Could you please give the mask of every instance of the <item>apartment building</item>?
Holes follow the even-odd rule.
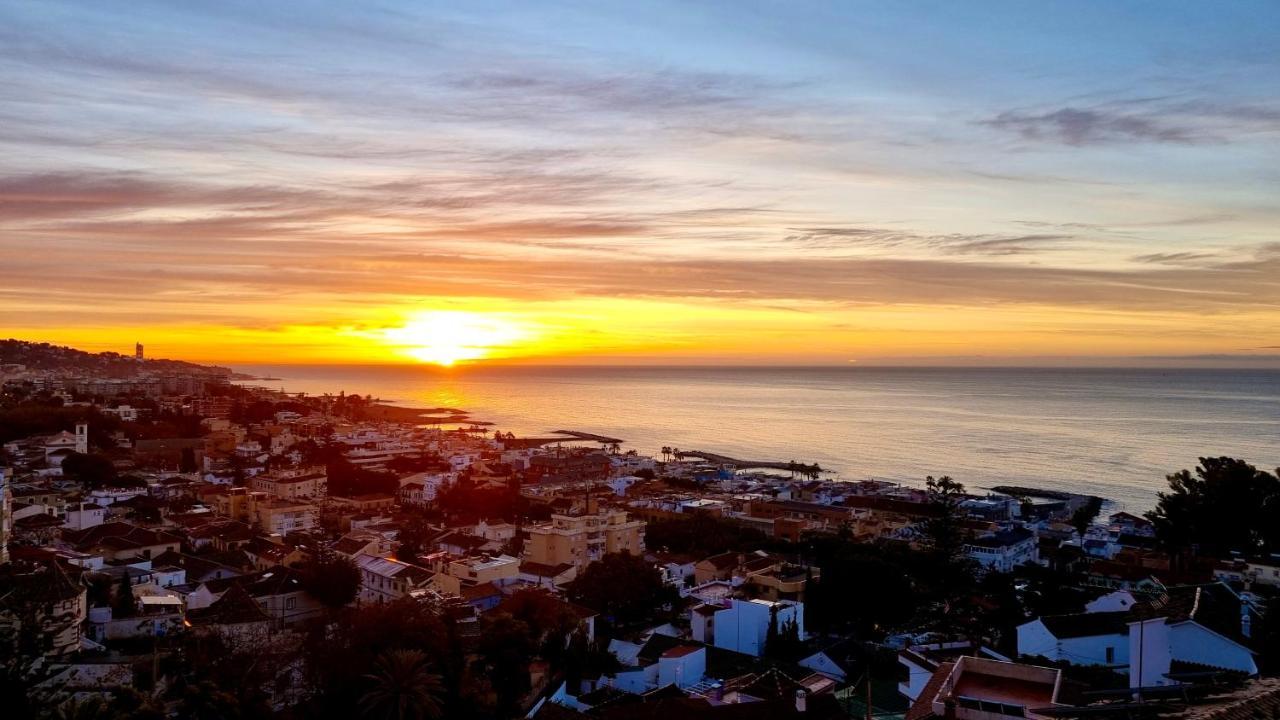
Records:
[[[630,519],[626,512],[618,510],[578,516],[554,514],[550,522],[528,528],[529,538],[525,545],[524,560],[553,566],[565,563],[581,568],[609,553],[624,552],[640,556],[644,551],[645,521]]]

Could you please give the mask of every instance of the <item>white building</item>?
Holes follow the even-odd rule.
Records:
[[[434,575],[431,571],[395,559],[361,555],[356,558],[356,563],[361,572],[361,588],[358,598],[360,602],[375,603],[383,603],[390,602],[405,596],[413,591],[427,588]]]
[[[1189,663],[1254,675],[1258,670],[1252,651],[1243,644],[1247,612],[1230,588],[1217,584],[1172,588],[1156,603],[1143,602],[1127,611],[1096,612],[1039,618],[1018,627],[1018,653],[1022,655],[1076,664],[1129,668],[1130,687],[1177,684],[1168,676],[1173,662]],[[1124,602],[1121,596],[1110,597],[1102,606]]]
[[[786,600],[773,602],[759,599],[743,600],[734,598],[725,606],[701,605],[691,610],[691,627],[694,640],[725,649],[758,657],[763,654],[771,622],[776,623],[775,630],[781,634],[788,623],[795,622],[800,639],[805,639],[803,603]]]
[[[1034,532],[1025,528],[1015,527],[969,540],[964,547],[966,554],[986,569],[1007,574],[1020,565],[1039,562],[1038,539]]]
[[[75,530],[81,530],[103,524],[106,520],[107,512],[106,508],[91,502],[80,502],[76,507],[68,508],[65,514],[64,527]]]

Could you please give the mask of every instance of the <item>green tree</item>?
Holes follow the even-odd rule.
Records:
[[[327,607],[334,609],[348,605],[354,601],[359,591],[361,580],[360,571],[353,561],[343,556],[332,553],[320,553],[299,567],[301,585],[306,591]]]
[[[443,717],[443,709],[440,699],[443,690],[441,677],[431,672],[426,655],[418,650],[397,649],[383,653],[374,664],[373,671],[364,676],[373,686],[362,696],[363,716],[380,720],[418,720]]]
[[[1194,473],[1184,470],[1168,476],[1169,491],[1159,493],[1157,507],[1146,514],[1163,546],[1176,557],[1197,548],[1201,553],[1216,557],[1225,557],[1232,549],[1248,554],[1280,550],[1280,486],[1278,476],[1258,469],[1243,460],[1226,457],[1202,457]]]
[[[397,556],[407,562],[411,562],[426,549],[433,534],[433,530],[424,518],[415,515],[406,520],[397,536],[398,545],[397,550]]]
[[[639,556],[623,553],[610,553],[587,567],[580,576],[570,584],[567,593],[570,600],[592,609],[619,623],[628,623],[648,619],[654,616],[662,606],[678,601],[678,593],[664,583],[658,569]]]
[[[195,453],[193,448],[188,447],[182,449],[179,467],[179,471],[185,473],[190,473],[194,472],[198,469],[195,457]]]
[[[184,688],[178,706],[180,717],[196,720],[234,720],[242,716],[240,705],[236,696],[219,688],[216,684],[208,680],[203,680]]]
[[[72,453],[65,458],[61,465],[64,475],[68,478],[79,482],[87,489],[91,490],[113,485],[117,478],[117,472],[112,462],[108,457],[98,454],[90,454]]]
[[[132,581],[126,572],[121,578],[113,609],[113,615],[116,617],[129,617],[135,614],[136,610],[136,600],[133,592]]]
[[[1085,534],[1089,527],[1101,512],[1102,504],[1102,498],[1092,497],[1087,502],[1076,510],[1072,515],[1070,519],[1070,523],[1077,532],[1082,536]]]
[[[536,645],[529,626],[505,613],[499,613],[483,620],[478,649],[497,699],[496,713],[501,717],[509,717],[515,714],[520,700],[530,689],[528,665]]]
[[[929,475],[926,480],[927,504],[933,516],[924,523],[923,529],[926,547],[942,565],[952,563],[958,556],[961,550],[963,538],[961,503],[966,498],[964,485],[945,475],[936,479]]]

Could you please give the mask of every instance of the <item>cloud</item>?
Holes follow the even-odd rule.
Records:
[[[1188,145],[1229,143],[1257,135],[1265,138],[1280,129],[1280,107],[1232,102],[1221,99],[1181,99],[1176,96],[1123,98],[1086,106],[1068,105],[1047,108],[1006,110],[978,124],[1013,133],[1025,140],[1068,145],[1076,147],[1142,143],[1147,144]]]
[[[988,126],[1017,133],[1025,139],[1057,142],[1073,146],[1097,145],[1125,142],[1144,142],[1188,144],[1209,141],[1192,128],[1171,124],[1137,114],[1123,114],[1096,109],[1066,107],[1049,112],[1031,113],[1019,111],[1007,111],[983,122]]]
[[[792,229],[795,234],[785,237],[786,242],[814,250],[834,250],[862,248],[892,249],[905,248],[936,251],[946,254],[1000,256],[1032,254],[1059,249],[1076,237],[1070,234],[1019,234],[1009,235],[987,234],[924,234],[903,230],[868,227],[810,227]]]
[[[1217,258],[1218,256],[1212,253],[1198,252],[1173,252],[1171,253],[1155,253],[1132,256],[1132,260],[1140,263],[1182,265],[1190,265]]]

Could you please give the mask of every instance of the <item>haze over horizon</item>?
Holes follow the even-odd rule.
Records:
[[[738,3],[625,5],[380,3],[312,12],[292,6],[51,3],[0,3],[0,330],[7,336],[123,353],[138,339],[157,356],[234,365],[320,362],[742,364],[1071,364],[1280,365],[1280,45],[1280,5],[1155,3],[745,5]]]

